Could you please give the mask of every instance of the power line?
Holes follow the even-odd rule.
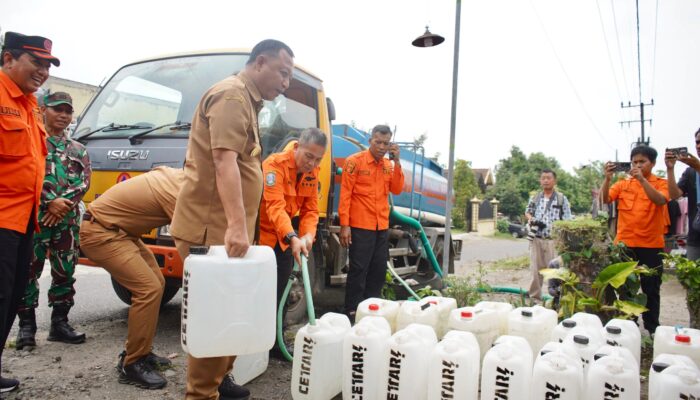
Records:
[[[639,9],[639,0],[635,0],[636,8],[636,21],[637,43],[637,48],[638,70],[638,78],[639,98],[639,102],[642,103],[642,91],[641,72],[640,37]],[[642,124],[643,127],[643,121]]]
[[[613,20],[615,29],[616,40],[618,52],[620,63],[621,73],[623,78],[623,82],[625,89],[625,91],[627,98],[630,98],[629,91],[626,79],[625,68],[623,60],[620,42],[620,37],[617,24],[617,21],[614,4],[614,0],[610,1],[613,16]]]
[[[656,54],[657,45],[658,29],[659,0],[656,0],[655,20],[654,29],[653,53],[652,69],[651,92],[651,98],[654,99],[655,79]],[[651,118],[653,119],[653,110],[652,108]]]
[[[610,67],[614,78],[615,84],[619,99],[622,99],[622,97],[620,89],[612,59],[608,41],[603,20],[601,11],[599,3],[599,0],[596,0],[596,4],[602,31],[603,36],[605,43]]]
[[[565,67],[558,54],[554,45],[532,0],[530,0],[530,3],[536,16],[542,30],[552,50],[557,61],[569,84],[580,106],[588,120],[604,143],[611,149],[616,149],[609,143],[595,123],[585,106]]]

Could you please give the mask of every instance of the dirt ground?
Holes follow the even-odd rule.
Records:
[[[126,334],[126,306],[121,314],[110,319],[75,327],[89,334],[87,343],[80,345],[70,345],[45,341],[49,332],[40,329],[38,333],[38,347],[31,352],[6,349],[3,358],[3,376],[15,376],[22,381],[20,390],[5,395],[2,399],[140,399],[180,399],[184,397],[186,359],[179,344],[179,330],[180,314],[179,303],[165,306],[162,312],[154,350],[158,354],[171,357],[175,367],[164,372],[169,384],[162,390],[149,391],[118,383],[116,369],[117,355],[123,347]],[[251,399],[291,399],[289,392],[291,364],[271,359],[268,370],[263,375],[246,385],[252,392]],[[684,300],[685,292],[674,277],[670,277],[663,284],[661,322],[667,325],[688,324],[688,315]],[[530,277],[528,269],[521,266],[508,265],[485,270],[484,280],[491,285],[527,287]],[[476,269],[476,263],[470,262],[459,266],[460,274],[473,273]]]

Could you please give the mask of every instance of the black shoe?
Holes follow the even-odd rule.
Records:
[[[144,357],[146,362],[151,365],[155,369],[167,369],[172,367],[172,362],[167,358],[159,356],[151,352]],[[119,358],[117,366],[118,371],[122,369],[123,363],[126,356],[126,350],[124,350],[119,354]]]
[[[221,397],[221,400],[247,400],[250,395],[250,391],[244,387],[239,385],[235,383],[233,376],[231,374],[227,374],[219,386],[218,391]]]
[[[167,385],[167,380],[157,372],[153,368],[146,360],[147,355],[130,364],[122,367],[119,373],[119,383],[135,385],[140,388],[147,389],[160,389]],[[119,362],[123,362],[122,358]]]
[[[18,388],[18,387],[20,383],[18,380],[10,378],[0,377],[0,393],[4,393],[13,391]]]
[[[55,305],[52,311],[50,331],[47,340],[51,341],[55,341],[72,344],[77,344],[85,342],[86,337],[85,333],[77,332],[68,324],[68,318],[67,316],[71,306],[61,305]]]
[[[162,357],[157,355],[152,352],[145,356],[147,362],[152,366],[157,369],[166,369],[172,367],[172,361],[166,357]]]
[[[35,312],[34,309],[18,312],[19,326],[16,341],[16,349],[20,350],[24,349],[31,350],[36,346],[35,334],[37,329],[36,324]]]

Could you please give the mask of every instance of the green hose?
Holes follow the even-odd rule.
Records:
[[[481,293],[504,293],[515,294],[528,297],[529,293],[526,289],[509,287],[503,287],[493,286],[489,288],[478,288],[477,291]],[[542,296],[542,300],[547,301],[552,299],[551,295],[546,294]]]
[[[419,233],[420,239],[429,261],[431,264],[434,270],[441,278],[444,276],[441,268],[436,258],[432,248],[424,231],[421,224],[416,219],[403,215],[395,210],[392,203],[391,207],[390,216],[400,223],[407,225],[415,229]]]
[[[288,352],[284,341],[283,328],[284,306],[294,281],[294,276],[293,273],[290,277],[279,304],[277,314],[277,343],[279,349],[287,361],[291,362],[294,358]],[[306,301],[308,318],[310,325],[316,325],[316,320],[311,291],[311,287],[308,269],[308,262],[307,257],[302,254],[301,257],[301,269]],[[299,265],[295,262],[293,271],[299,271]]]
[[[410,287],[398,274],[391,265],[391,261],[387,261],[387,267],[388,269],[395,279],[397,279],[408,292],[416,301],[421,300],[421,297],[413,291]]]

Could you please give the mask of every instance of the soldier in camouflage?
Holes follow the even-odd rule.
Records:
[[[87,150],[83,145],[69,138],[66,129],[72,119],[73,114],[72,97],[66,92],[57,92],[44,97],[43,110],[47,135],[46,141],[48,152],[46,160],[46,169],[39,210],[39,217],[41,232],[34,235],[33,244],[34,250],[27,287],[18,311],[19,319],[19,328],[16,344],[17,349],[36,347],[35,335],[36,329],[35,309],[38,305],[39,289],[38,280],[42,273],[47,254],[51,265],[52,284],[48,292],[49,305],[52,309],[51,324],[48,340],[77,344],[85,341],[85,334],[75,331],[68,323],[68,313],[74,302],[74,274],[78,259],[78,254],[80,217],[78,205],[89,187],[91,171]]]

